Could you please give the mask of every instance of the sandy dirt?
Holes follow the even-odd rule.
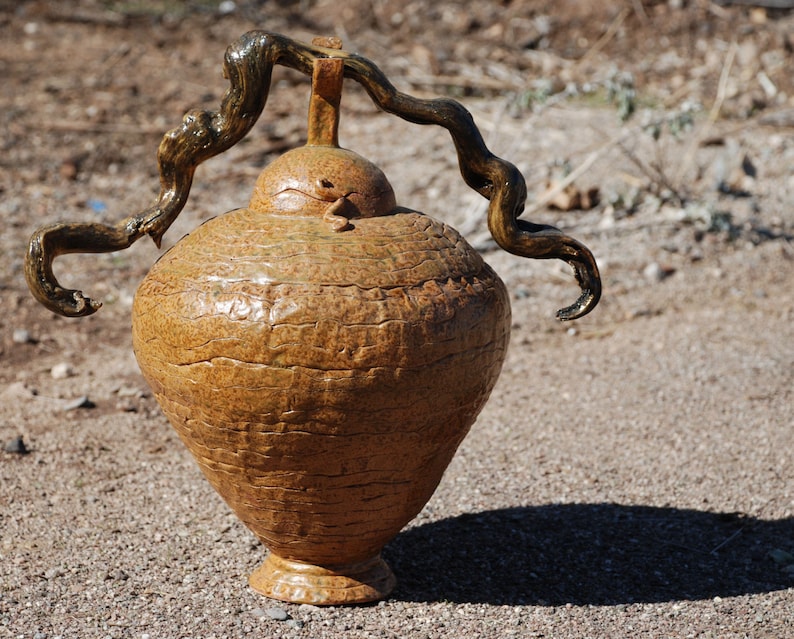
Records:
[[[301,2],[42,2],[0,2],[0,300],[0,637],[303,637],[794,638],[794,75],[794,13],[710,2]],[[269,601],[249,590],[246,579],[266,552],[213,492],[157,407],[134,362],[129,328],[132,296],[160,250],[145,239],[122,253],[64,257],[55,262],[59,279],[105,302],[98,314],[78,321],[56,317],[30,297],[22,271],[28,237],[37,226],[57,221],[117,221],[150,205],[158,191],[155,152],[161,136],[191,108],[217,109],[227,85],[220,72],[224,48],[239,35],[257,27],[304,40],[331,33],[378,64],[401,90],[423,97],[454,96],[471,111],[492,151],[522,168],[530,190],[527,218],[565,229],[593,249],[603,274],[604,296],[594,313],[571,324],[558,323],[553,311],[575,300],[577,288],[566,264],[525,261],[498,251],[486,232],[485,201],[462,182],[448,135],[379,114],[359,88],[346,83],[340,141],[380,165],[396,189],[398,201],[458,227],[501,275],[512,295],[513,329],[509,355],[497,387],[425,510],[384,551],[399,580],[390,599],[370,606],[318,608]],[[199,168],[188,206],[163,240],[165,250],[203,220],[246,203],[261,166],[304,140],[308,80],[281,69],[261,121],[241,144]],[[572,172],[579,192],[598,189],[598,204],[588,209],[558,210],[539,202],[547,183]]]

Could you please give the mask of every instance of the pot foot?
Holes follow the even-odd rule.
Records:
[[[260,567],[249,576],[249,585],[256,591],[270,598],[293,603],[304,603],[316,605],[338,605],[362,603],[379,600],[387,596],[395,586],[395,578],[391,570],[380,555],[362,562],[329,566],[319,566],[297,561],[284,559],[271,552]]]

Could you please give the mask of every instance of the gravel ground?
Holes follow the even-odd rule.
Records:
[[[106,300],[98,315],[82,320],[57,319],[31,300],[19,271],[26,240],[33,227],[54,220],[118,219],[147,205],[157,186],[152,157],[161,132],[195,102],[214,107],[225,87],[217,72],[221,51],[245,21],[157,26],[156,33],[176,33],[174,47],[146,43],[118,27],[9,14],[3,24],[4,66],[12,80],[25,68],[29,84],[2,96],[6,156],[2,163],[0,294],[5,311],[0,328],[0,637],[234,638],[243,636],[319,638],[545,637],[549,638],[688,637],[783,639],[794,636],[794,217],[793,128],[750,120],[710,121],[702,111],[685,139],[649,137],[636,122],[622,125],[613,107],[566,100],[518,112],[514,97],[464,96],[493,151],[525,169],[534,198],[564,159],[575,167],[599,153],[577,184],[600,187],[603,202],[591,211],[537,211],[532,219],[560,225],[592,248],[602,267],[605,297],[594,314],[572,324],[558,324],[552,312],[576,298],[576,287],[565,265],[524,261],[494,250],[483,230],[484,202],[461,183],[446,135],[377,117],[358,91],[346,96],[342,142],[380,164],[394,185],[400,202],[451,222],[471,239],[505,281],[513,297],[513,334],[507,362],[493,395],[426,508],[384,551],[399,580],[389,600],[368,606],[320,608],[269,601],[248,589],[246,579],[266,552],[213,492],[156,406],[132,358],[129,318],[132,293],[159,251],[142,243],[122,254],[64,258],[57,265],[62,279]],[[304,89],[287,78],[250,142],[200,168],[189,207],[165,239],[167,246],[210,215],[245,203],[265,149],[294,145],[303,125]],[[696,139],[712,141],[695,147],[698,178],[686,184],[696,194],[687,206],[660,198],[632,155],[674,173]],[[55,37],[60,44],[81,42],[92,52],[88,63],[51,46],[32,56],[24,42]],[[159,101],[149,89],[121,90],[149,68],[170,88]],[[113,67],[115,98],[85,80]],[[168,77],[159,65],[166,57],[186,74]],[[738,169],[742,189],[724,188]],[[208,45],[184,29],[213,34]]]

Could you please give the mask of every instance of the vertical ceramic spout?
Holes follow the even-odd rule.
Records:
[[[344,75],[344,60],[340,58],[317,58],[314,62],[312,78],[312,90],[309,109],[307,146],[338,146],[339,109]],[[335,49],[341,49],[342,43],[338,38],[315,38],[312,45]]]

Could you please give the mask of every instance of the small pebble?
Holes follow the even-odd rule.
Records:
[[[132,386],[121,386],[115,391],[118,396],[124,398],[131,398],[140,397],[144,394],[138,387]]]
[[[59,169],[59,173],[61,177],[67,180],[75,180],[77,177],[79,169],[77,161],[72,160],[67,160],[62,163]]]
[[[7,385],[3,395],[10,397],[27,398],[34,397],[38,395],[37,389],[29,387],[24,381],[16,381],[18,382],[13,382]]]
[[[69,363],[65,362],[61,362],[52,367],[51,371],[51,375],[53,379],[65,379],[74,375],[74,371],[72,367]]]
[[[29,450],[25,444],[22,436],[18,436],[5,443],[4,447],[4,452],[9,453],[23,455],[28,454]]]
[[[132,401],[128,400],[124,400],[116,403],[116,410],[123,412],[137,412],[138,408]]]
[[[52,580],[62,576],[65,574],[61,568],[55,567],[51,568],[44,572],[44,577],[48,580]]]
[[[280,621],[285,621],[289,619],[289,615],[286,610],[278,607],[272,607],[265,610],[266,615],[275,620]]]
[[[81,396],[64,404],[63,409],[64,411],[68,411],[76,409],[85,408],[93,408],[97,405],[86,396]]]
[[[304,603],[305,604],[300,604],[298,608],[298,612],[302,614],[309,614],[321,611],[321,607],[313,605]]]
[[[12,337],[14,343],[21,344],[29,343],[33,342],[32,336],[28,330],[24,329],[14,329]]]
[[[778,548],[776,548],[768,552],[770,557],[776,564],[782,565],[794,563],[794,555],[793,555],[785,550]]]
[[[292,628],[300,629],[304,627],[304,625],[305,625],[303,621],[298,619],[290,619],[286,620],[286,625]]]
[[[653,282],[661,282],[665,277],[664,271],[660,265],[656,262],[652,262],[645,267],[643,271],[643,274],[646,279]]]

